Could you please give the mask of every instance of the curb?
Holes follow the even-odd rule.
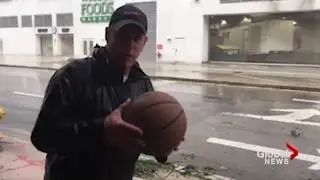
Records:
[[[191,79],[178,77],[160,76],[149,76],[153,79],[168,80],[176,81],[193,82],[199,83],[216,84],[220,84],[234,86],[243,86],[250,87],[269,88],[279,89],[288,90],[305,91],[316,92],[320,92],[320,87],[302,87],[287,85],[280,85],[264,84],[246,83],[242,82],[230,81],[221,81],[217,80],[201,79]]]
[[[56,70],[59,68],[46,67],[32,66],[17,65],[10,65],[4,64],[0,64],[0,67],[5,67],[20,68],[32,69],[47,70]]]
[[[301,87],[289,85],[281,85],[263,84],[249,83],[245,82],[229,81],[223,81],[206,79],[186,78],[181,77],[163,76],[149,75],[151,79],[168,80],[178,81],[187,82],[201,83],[216,84],[220,84],[234,86],[256,87],[261,88],[270,88],[288,90],[305,91],[316,92],[320,92],[320,87]],[[31,69],[48,70],[56,70],[59,68],[45,67],[32,66],[14,65],[0,64],[0,67],[4,67],[23,68]]]
[[[265,63],[249,62],[222,62],[217,61],[213,62],[209,62],[208,64],[211,65],[250,65],[265,66],[269,66],[286,67],[305,67],[316,68],[320,68],[320,65],[314,64],[293,64],[277,63]]]

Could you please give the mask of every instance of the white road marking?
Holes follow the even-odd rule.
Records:
[[[0,133],[0,139],[3,138],[10,138],[17,142],[25,144],[31,144],[31,142],[29,141],[23,140],[19,138],[15,137],[9,136],[5,134]]]
[[[31,144],[31,142],[17,138],[13,138],[14,141],[25,144]]]
[[[239,73],[241,74],[232,74],[235,76],[244,78],[249,79],[253,79],[262,81],[262,79],[265,83],[266,81],[269,82],[277,82],[277,80],[267,79],[264,77],[256,77],[253,75],[247,75],[243,74]]]
[[[268,117],[270,117],[282,119],[295,121],[300,120],[305,120],[317,115],[319,116],[320,115],[320,111],[316,109],[271,109],[270,111],[287,112],[289,112],[289,114],[279,115],[273,115]]]
[[[18,91],[14,91],[13,94],[24,96],[27,96],[39,98],[43,98],[44,96],[45,95],[30,93],[20,92]]]
[[[307,99],[305,99],[293,98],[292,101],[301,102],[311,103],[320,104],[320,101],[313,100]]]
[[[277,154],[287,154],[288,152],[289,151],[279,149],[262,146],[235,141],[228,140],[211,137],[207,139],[207,141],[208,143],[217,144],[245,150],[256,152],[272,153]],[[316,163],[308,168],[308,169],[313,170],[320,170],[320,156],[305,154],[299,152],[298,156],[294,159],[302,160],[300,161],[305,161],[309,162]],[[317,149],[317,150],[319,153],[320,149]]]
[[[15,128],[4,127],[0,127],[0,129],[6,130],[9,131],[16,133],[25,135],[29,136],[32,134],[28,131]]]
[[[142,154],[139,156],[139,160],[146,161],[156,161],[155,158],[151,157],[153,156],[149,156]]]
[[[133,180],[146,180],[138,177],[133,177]]]
[[[211,180],[235,180],[235,179],[228,177],[226,177],[218,175],[209,175],[211,176],[207,176],[204,178]]]
[[[316,115],[320,115],[320,111],[315,109],[271,109],[271,111],[288,112],[292,112],[287,114],[281,115],[259,115],[251,114],[239,113],[223,112],[220,114],[224,115],[228,115],[241,117],[245,117],[257,119],[262,120],[279,122],[296,124],[314,126],[320,127],[320,123],[314,122],[310,122],[302,121],[300,120],[305,120],[312,117]]]

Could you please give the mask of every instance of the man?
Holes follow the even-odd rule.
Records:
[[[146,34],[147,30],[147,18],[142,11],[131,5],[126,5],[116,9],[111,18],[106,38],[108,43],[107,47],[98,47],[91,57],[75,60],[56,71],[49,82],[40,112],[31,136],[32,143],[38,150],[47,153],[45,167],[45,180],[130,180],[133,176],[135,163],[144,145],[141,137],[143,133],[141,129],[123,121],[121,117],[121,111],[128,103],[127,99],[132,99],[148,91],[153,91],[151,80],[140,68],[137,62],[137,58],[143,49],[147,40]],[[165,161],[166,157],[156,158],[160,161]]]

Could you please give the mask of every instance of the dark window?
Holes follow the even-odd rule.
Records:
[[[57,22],[57,26],[73,26],[73,14],[71,13],[67,13],[63,14],[57,14],[56,16]]]
[[[21,19],[22,24],[21,22],[22,26],[23,27],[32,27],[32,16],[22,16]]]
[[[18,27],[18,17],[16,16],[6,16],[4,17],[0,17],[0,28],[11,28]]]
[[[34,17],[34,21],[35,27],[52,27],[52,16],[50,15],[35,15]]]

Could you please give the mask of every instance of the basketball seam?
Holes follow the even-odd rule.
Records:
[[[144,107],[138,108],[140,109],[135,112],[132,112],[132,114],[141,113],[147,109],[159,104],[177,104],[177,102],[169,101],[165,102],[167,101],[162,101],[164,102],[159,102],[152,104],[150,104]]]
[[[178,114],[176,118],[175,118],[165,125],[160,129],[159,134],[151,136],[153,137],[149,139],[153,139],[156,140],[161,136],[161,132],[162,133],[173,124],[183,115],[184,111],[185,110],[181,110],[179,114]]]
[[[165,130],[177,121],[184,112],[182,109],[179,114],[176,116],[178,117],[176,117],[168,123],[161,128],[161,131],[164,131]]]

